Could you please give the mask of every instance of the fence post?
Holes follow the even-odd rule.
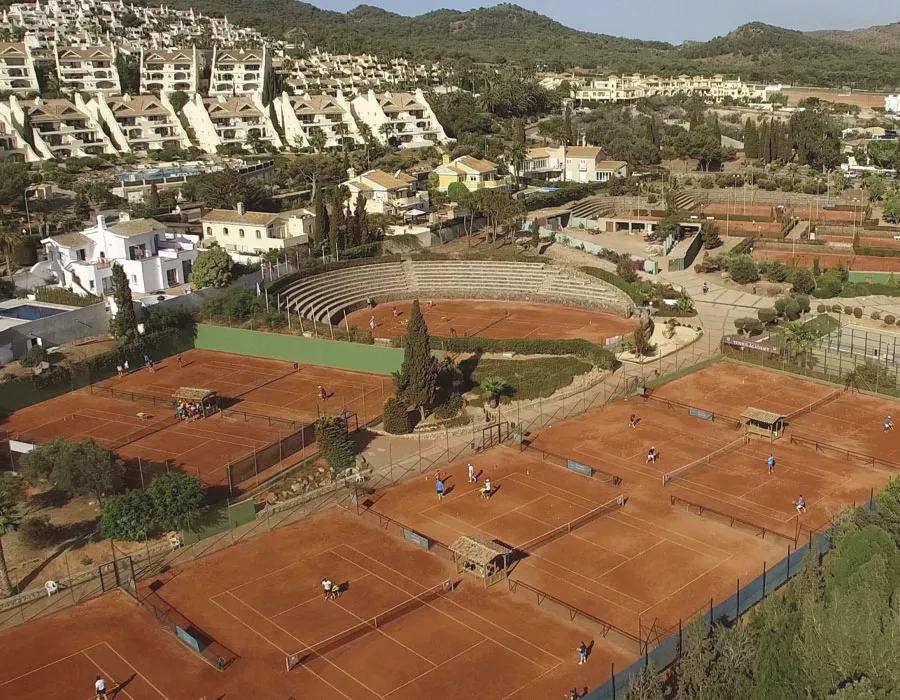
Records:
[[[765,599],[766,597],[766,563],[764,560],[763,564],[762,581],[762,598]]]
[[[230,496],[233,497],[234,493],[233,492],[233,484],[232,480],[231,467],[230,463],[225,466],[228,483]]]
[[[615,670],[614,663],[611,663],[611,674],[612,694],[612,698],[616,698],[615,677]]]
[[[740,580],[738,577],[737,581],[736,592],[736,603],[735,620],[740,616]]]

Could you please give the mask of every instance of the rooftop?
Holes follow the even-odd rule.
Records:
[[[201,222],[244,224],[256,226],[266,226],[279,218],[279,213],[245,211],[242,215],[237,210],[227,209],[212,209],[201,217]]]

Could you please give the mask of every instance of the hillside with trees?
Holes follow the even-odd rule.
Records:
[[[467,11],[439,10],[416,17],[406,17],[364,4],[346,13],[322,10],[306,3],[289,0],[172,0],[168,5],[180,9],[192,8],[213,16],[227,15],[232,22],[253,26],[274,37],[338,52],[374,52],[383,57],[402,56],[424,60],[441,60],[455,71],[475,63],[516,64],[526,67],[545,67],[556,70],[579,67],[598,72],[642,72],[666,75],[724,72],[750,81],[777,82],[840,87],[853,84],[871,89],[884,89],[900,85],[900,54],[883,43],[854,42],[829,34],[804,33],[757,23],[747,24],[726,35],[706,42],[691,42],[676,46],[665,43],[627,39],[575,30],[538,13],[509,4]]]

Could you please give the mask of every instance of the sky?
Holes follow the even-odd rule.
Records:
[[[624,37],[680,43],[687,40],[706,40],[725,34],[743,24],[755,21],[800,30],[833,29],[851,29],[900,22],[900,2],[896,0],[865,0],[861,2],[848,2],[844,0],[736,0],[515,0],[516,5],[539,12],[573,28]],[[415,15],[446,7],[463,10],[496,4],[490,0],[342,0],[304,0],[324,9],[346,11],[362,4],[375,5],[400,14]]]

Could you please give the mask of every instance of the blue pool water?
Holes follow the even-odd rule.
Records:
[[[27,304],[23,304],[14,307],[4,308],[0,308],[0,317],[14,318],[24,320],[36,320],[63,313],[67,310]]]
[[[207,171],[207,168],[197,167],[173,167],[175,168],[156,169],[152,169],[123,173],[118,175],[118,179],[123,182],[137,182],[143,180],[157,180],[170,177],[193,176]]]

